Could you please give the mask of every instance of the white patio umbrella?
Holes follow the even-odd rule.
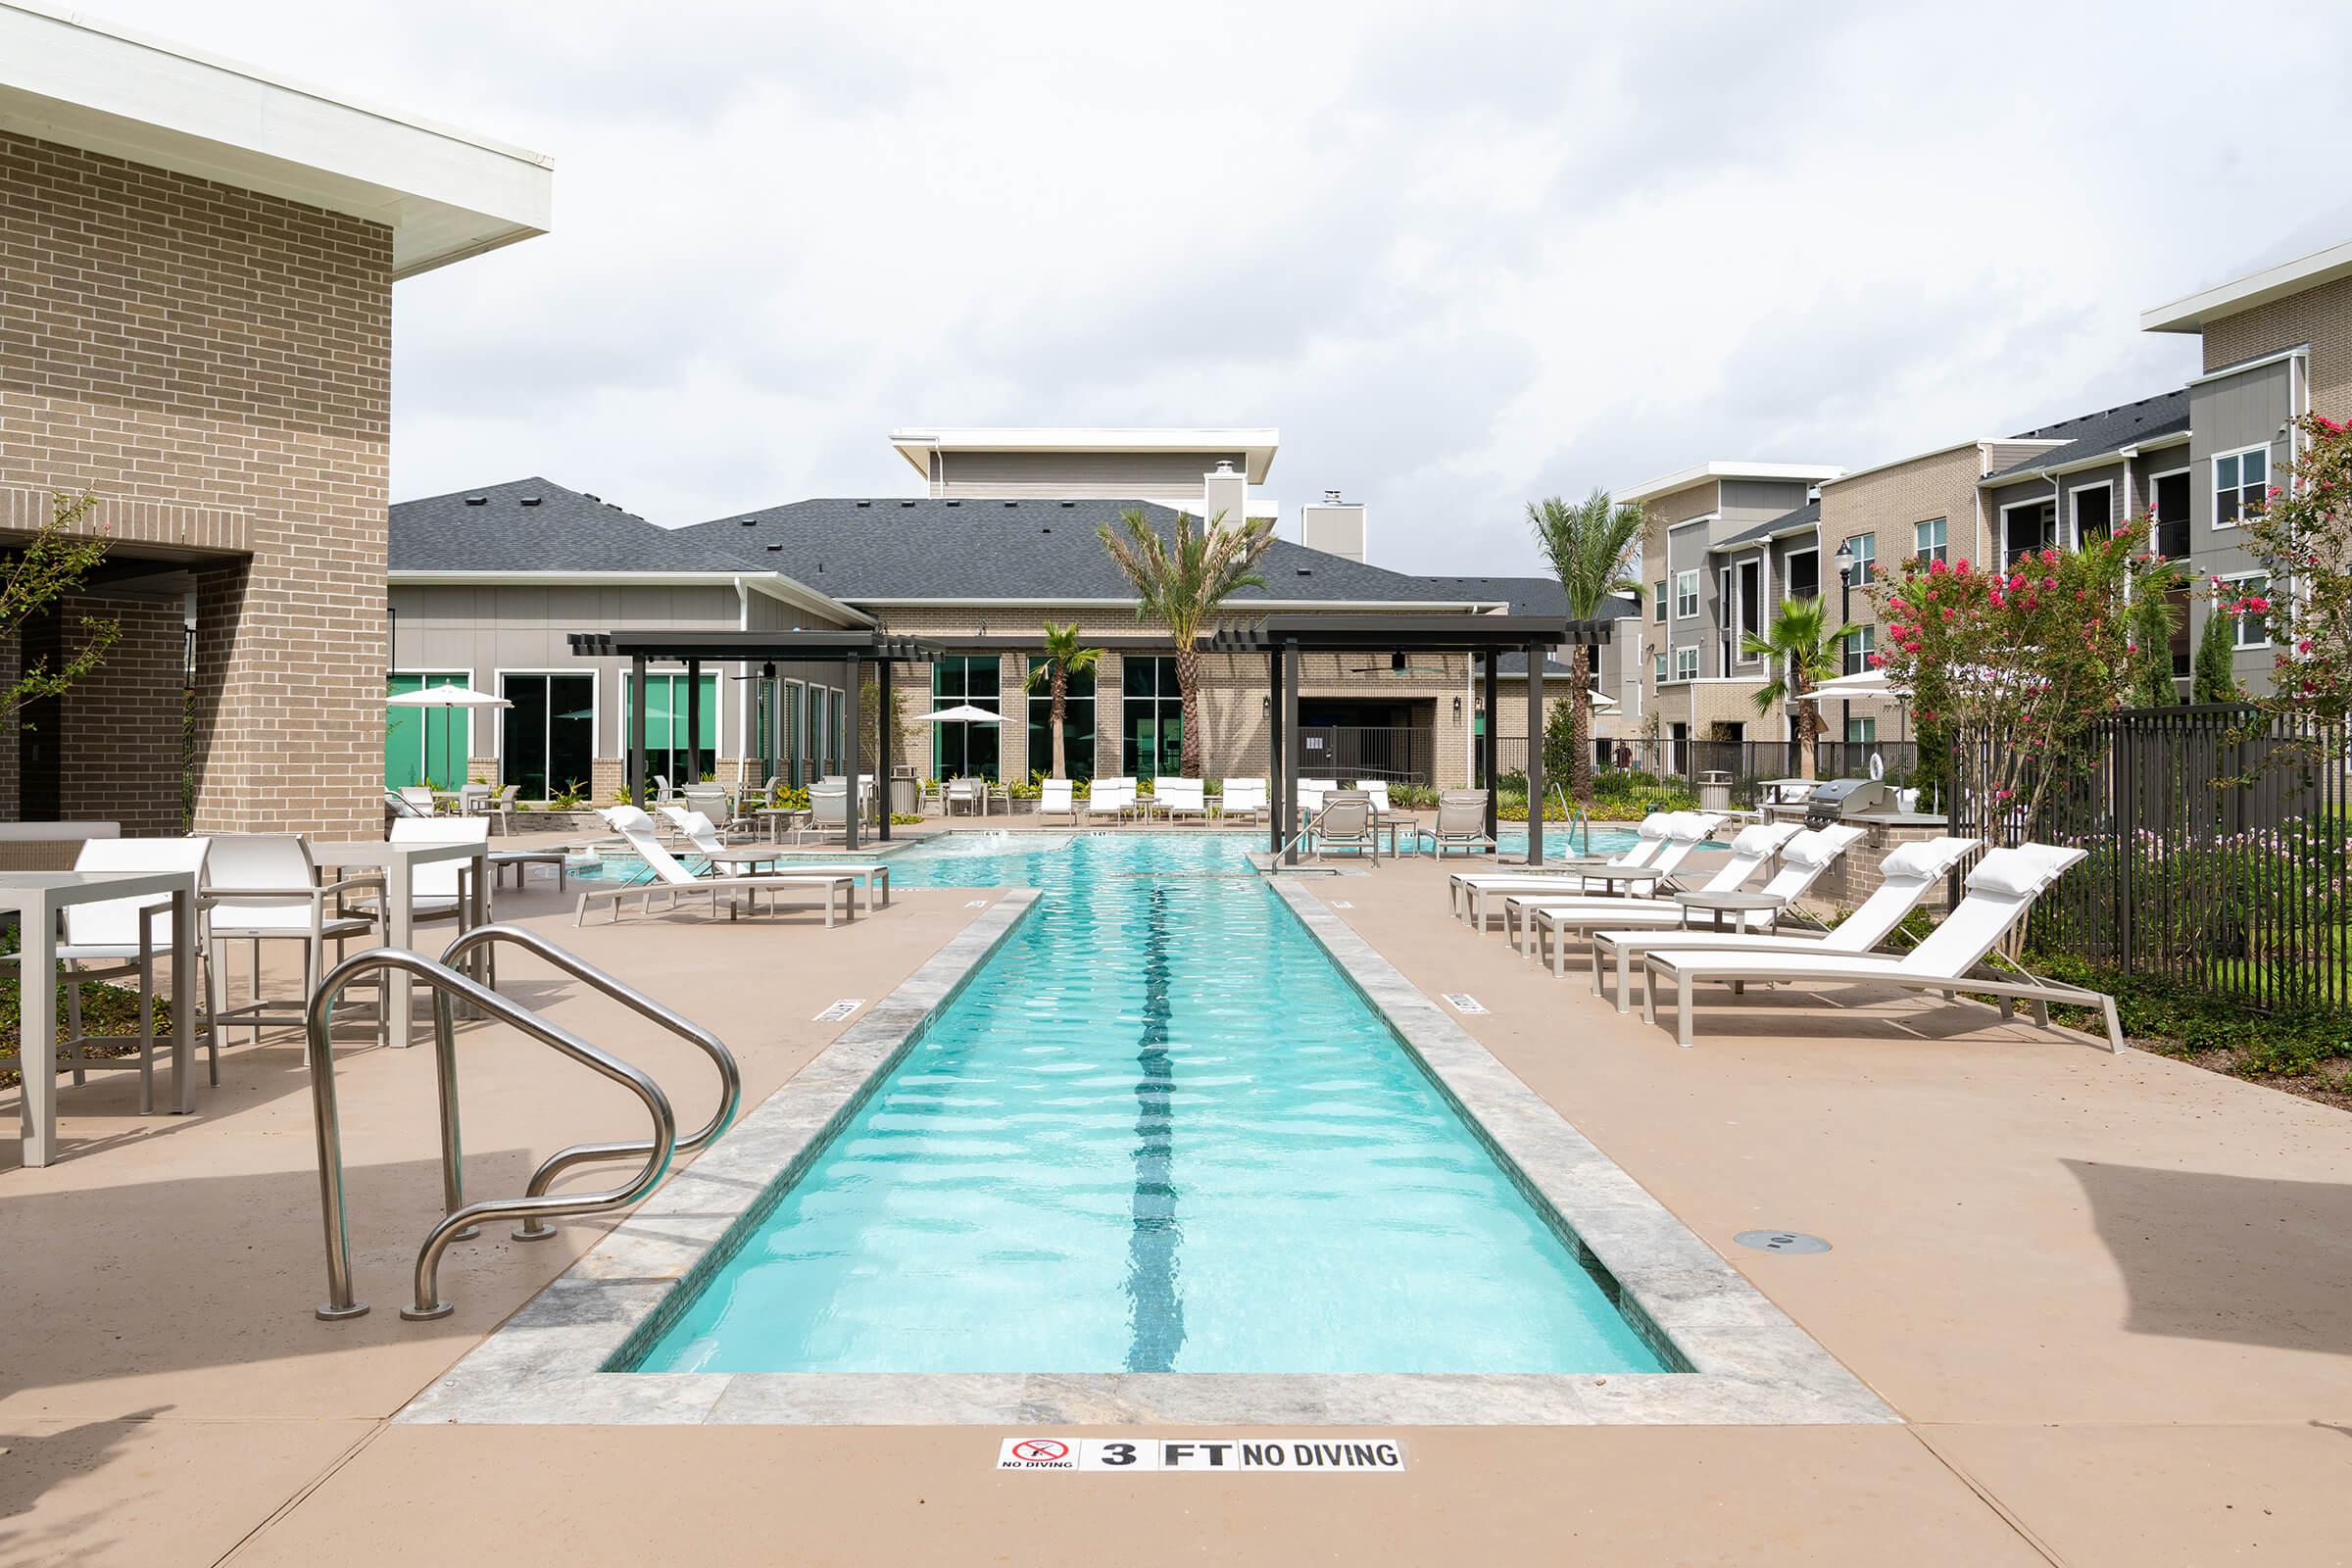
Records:
[[[389,708],[431,710],[436,709],[485,710],[513,707],[510,700],[461,685],[424,687],[391,696],[386,700]],[[424,776],[430,783],[430,729],[428,724],[424,738]]]
[[[956,722],[1000,724],[1004,721],[1001,714],[967,704],[932,711],[927,716],[931,722]]]

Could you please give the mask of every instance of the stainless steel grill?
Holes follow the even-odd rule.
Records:
[[[1882,781],[1854,778],[1828,780],[1817,784],[1808,798],[1805,820],[1808,827],[1817,828],[1861,815],[1894,811],[1898,803],[1893,789]]]

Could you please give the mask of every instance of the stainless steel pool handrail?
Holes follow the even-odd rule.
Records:
[[[448,1245],[483,1219],[588,1214],[628,1206],[652,1191],[668,1167],[675,1146],[675,1115],[659,1086],[641,1070],[448,966],[408,949],[372,949],[354,955],[329,970],[308,1003],[308,1054],[312,1079],[328,1277],[328,1300],[316,1309],[319,1319],[336,1320],[365,1314],[368,1306],[354,1299],[342,1166],[339,1116],[330,1040],[333,1008],[346,987],[364,973],[398,968],[424,982],[434,993],[436,1065],[443,1149],[444,1216],[429,1233],[415,1261],[413,1305],[401,1308],[402,1318],[423,1321],[448,1315],[453,1306],[438,1298],[438,1266]],[[556,1197],[528,1196],[465,1205],[462,1191],[453,1003],[462,1002],[523,1032],[627,1088],[645,1103],[655,1127],[645,1165],[628,1184],[607,1191]]]
[[[720,1100],[710,1119],[701,1129],[675,1139],[673,1157],[706,1147],[731,1125],[740,1105],[741,1072],[732,1053],[717,1037],[658,1001],[599,969],[534,932],[512,924],[493,924],[462,934],[444,949],[441,962],[455,969],[480,949],[503,943],[517,946],[702,1050],[712,1060],[720,1081]],[[559,1174],[577,1165],[647,1154],[653,1146],[642,1140],[578,1144],[549,1156],[534,1172],[525,1190],[530,1198],[542,1197]],[[557,1235],[553,1227],[533,1219],[510,1233],[517,1241],[545,1240]]]

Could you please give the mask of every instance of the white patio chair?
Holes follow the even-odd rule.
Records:
[[[1860,985],[1940,993],[1954,1001],[1961,992],[1994,996],[2006,1020],[2019,1000],[2031,1004],[2036,1025],[2047,1029],[2050,1003],[2100,1007],[2111,1052],[2121,1052],[2124,1040],[2112,996],[2047,981],[2011,964],[2019,980],[1977,975],[1977,968],[2025,918],[2036,897],[2087,853],[2078,848],[2029,844],[2017,849],[1989,851],[1965,879],[1966,896],[1928,938],[1901,956],[1845,954],[1742,952],[1726,949],[1682,953],[1656,952],[1645,956],[1645,1020],[1655,1023],[1660,980],[1677,986],[1678,1044],[1692,1046],[1694,992],[1699,983],[1786,983],[1799,986]]]
[[[1136,781],[1131,777],[1096,778],[1085,806],[1085,820],[1090,824],[1100,815],[1116,822],[1134,811],[1136,807]]]
[[[249,1025],[257,1041],[264,1026],[307,1026],[307,1001],[327,967],[325,945],[332,942],[338,963],[352,939],[373,936],[379,926],[374,911],[357,912],[346,905],[350,897],[371,893],[380,901],[386,882],[381,874],[370,872],[320,885],[306,842],[292,834],[215,835],[206,856],[204,892],[208,1006],[212,1027]],[[303,944],[300,998],[290,1011],[274,1011],[261,990],[261,945],[270,940]],[[254,983],[253,1000],[232,1009],[225,1005],[228,945],[239,940],[251,945]],[[393,825],[445,830],[448,822],[404,818]],[[388,1015],[378,1007],[379,1037],[388,1033]]]
[[[1328,793],[1323,807],[1315,815],[1310,827],[1314,852],[1318,858],[1327,857],[1334,849],[1350,849],[1368,856],[1376,866],[1380,857],[1369,798],[1359,792],[1335,790]]]
[[[1074,798],[1074,782],[1066,778],[1050,778],[1042,781],[1037,815],[1042,824],[1048,817],[1058,817],[1075,826],[1079,820],[1080,811]]]
[[[87,1071],[136,1069],[140,1075],[139,1113],[152,1114],[155,974],[156,962],[172,959],[174,933],[169,896],[69,906],[63,912],[63,932],[54,954],[66,971],[68,1028],[64,1046],[74,1085],[83,1085]],[[138,980],[140,1032],[137,1061],[87,1059],[85,1045],[117,1041],[84,1036],[80,982],[133,976]],[[210,842],[206,837],[110,839],[85,840],[76,855],[74,870],[90,872],[202,872]],[[218,1036],[209,1024],[205,1032],[210,1082],[219,1086]],[[190,944],[198,965],[203,963],[202,916]],[[151,906],[161,911],[143,921],[141,911]]]
[[[414,814],[420,816],[431,816],[438,813],[438,804],[434,791],[428,786],[413,785],[399,788],[397,794],[400,800],[405,803]]]
[[[1268,787],[1265,778],[1229,778],[1224,780],[1220,814],[1223,819],[1230,821],[1246,818],[1253,821],[1261,819],[1268,813]]]
[[[1502,893],[1505,938],[1535,957],[1533,915],[1541,910],[1599,909],[1605,914],[1630,903],[1657,903],[1680,910],[1666,896],[1679,886],[1676,874],[1681,864],[1721,825],[1721,818],[1710,813],[1683,813],[1652,866],[1662,874],[1656,881],[1626,889],[1568,894],[1549,892]],[[1698,886],[1698,891],[1723,893],[1740,890],[1802,828],[1800,823],[1749,824],[1734,838],[1728,858]]]
[[[716,915],[720,893],[728,894],[727,906],[730,921],[741,915],[734,894],[745,893],[756,915],[762,894],[771,900],[780,892],[814,892],[822,904],[826,928],[834,927],[837,896],[844,911],[854,918],[857,876],[849,873],[773,874],[696,877],[658,841],[651,818],[634,807],[604,808],[599,813],[624,838],[654,875],[654,882],[583,889],[575,910],[575,925],[583,924],[592,903],[610,903],[616,922],[628,898],[640,899],[641,912],[652,913],[652,899],[666,894],[674,910],[688,894],[709,893],[712,915]],[[847,780],[837,798],[847,804]]]
[[[1159,810],[1171,821],[1184,817],[1206,820],[1205,781],[1196,778],[1163,776],[1154,781],[1154,792]]]
[[[1420,832],[1419,838],[1429,842],[1433,854],[1442,858],[1448,850],[1460,850],[1472,853],[1493,853],[1495,848],[1495,840],[1485,831],[1486,792],[1474,790],[1448,790],[1441,792],[1436,817],[1432,826]]]
[[[1982,839],[1941,837],[1899,846],[1880,861],[1881,884],[1836,926],[1821,932],[1792,931],[1776,926],[1770,934],[1742,933],[1733,935],[1697,930],[1598,930],[1592,937],[1594,992],[1603,995],[1603,960],[1615,960],[1615,1009],[1622,1013],[1630,1009],[1630,965],[1638,956],[1656,951],[1822,952],[1868,953],[1879,947],[1963,858],[1983,847]],[[1793,840],[1783,860],[1794,861]]]

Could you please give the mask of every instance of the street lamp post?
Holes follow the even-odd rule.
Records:
[[[1834,559],[1841,589],[1840,620],[1841,626],[1850,624],[1851,580],[1855,560],[1849,541],[1842,541]],[[1841,738],[1850,734],[1851,703],[1848,699],[1841,702]],[[1842,666],[1843,662],[1841,646],[1840,672],[1844,673]]]

